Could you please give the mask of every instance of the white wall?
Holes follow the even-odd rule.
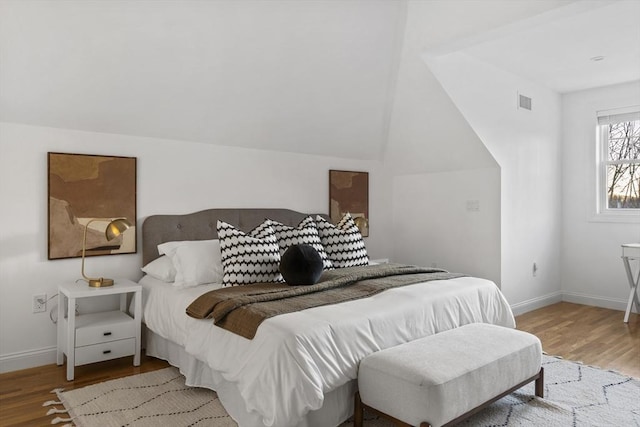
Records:
[[[571,93],[563,95],[563,184],[562,277],[562,288],[565,300],[623,310],[630,290],[621,260],[621,243],[640,242],[640,223],[608,222],[594,221],[595,205],[595,175],[596,111],[640,105],[640,82],[624,84]]]
[[[467,170],[426,174],[398,176],[393,179],[393,221],[394,239],[396,243],[394,258],[410,264],[444,268],[450,271],[459,272],[500,282],[500,170],[495,168],[475,170]],[[467,210],[468,201],[477,201],[479,210]]]
[[[362,170],[370,172],[370,237],[364,240],[373,259],[387,256],[386,243],[390,238],[387,226],[390,222],[389,180],[384,177],[381,162],[352,160],[318,156],[217,146],[206,144],[2,123],[0,127],[0,198],[4,201],[0,213],[0,224],[10,224],[0,228],[0,372],[55,362],[56,331],[47,313],[31,314],[32,295],[43,293],[54,296],[59,282],[78,279],[80,272],[80,259],[47,261],[47,151],[132,156],[138,158],[137,201],[139,227],[146,216],[161,213],[184,213],[214,207],[284,207],[304,212],[328,212],[328,169]],[[109,277],[124,277],[136,280],[140,277],[141,253],[135,254],[90,258],[87,269]],[[48,310],[57,302],[55,298],[48,304]],[[112,300],[99,302],[109,306]]]
[[[501,167],[501,289],[516,312],[522,312],[560,299],[561,168],[561,99],[557,93],[461,53],[455,53],[428,60],[431,68],[466,119]],[[517,92],[533,98],[533,111],[517,109]],[[535,261],[539,269],[535,278],[532,273],[532,266]]]
[[[444,2],[409,2],[404,42],[401,53],[385,161],[393,181],[393,216],[394,244],[391,257],[394,261],[429,266],[436,265],[447,269],[489,278],[500,283],[499,178],[499,170],[495,161],[445,90],[421,58],[425,43],[430,43],[444,24],[447,6]],[[481,211],[472,213],[466,211],[466,200],[478,200]],[[440,15],[441,21],[432,18]]]
[[[470,91],[476,99],[463,104],[423,57],[427,50],[440,49],[449,50],[462,40],[565,4],[561,1],[514,2],[510,1],[432,1],[409,1],[385,161],[393,177],[393,215],[394,231],[399,237],[394,240],[393,259],[401,262],[436,263],[452,270],[463,271],[492,279],[501,285],[510,303],[531,308],[559,290],[559,98],[548,91],[543,91],[550,108],[543,114],[536,113],[533,120],[516,119],[513,109],[515,98],[513,76],[503,81],[472,64],[471,70],[461,66],[451,67],[451,82],[462,91]],[[467,212],[467,200],[478,200],[480,212]],[[532,278],[531,267],[535,260],[542,268],[537,278]],[[475,110],[477,121],[470,120],[467,109]],[[542,162],[542,156],[549,156],[549,162]]]

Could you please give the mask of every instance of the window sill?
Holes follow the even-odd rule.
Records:
[[[617,223],[626,223],[633,224],[640,223],[640,212],[636,213],[608,213],[599,213],[593,214],[589,220],[589,222],[594,222]]]

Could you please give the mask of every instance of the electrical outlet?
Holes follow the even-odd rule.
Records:
[[[467,212],[479,212],[480,210],[479,200],[467,200],[466,203],[466,208]]]
[[[32,307],[33,313],[46,312],[46,306],[47,298],[46,294],[41,294],[39,295],[35,295],[33,296]]]

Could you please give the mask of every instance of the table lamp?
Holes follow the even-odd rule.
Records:
[[[358,228],[363,237],[369,236],[368,235],[368,225],[369,227],[368,220],[364,217],[354,217],[354,222]]]
[[[131,223],[125,218],[117,218],[113,219],[109,218],[93,218],[86,223],[84,230],[82,253],[82,275],[84,279],[90,287],[105,287],[114,285],[114,279],[102,278],[91,278],[85,275],[84,269],[85,263],[86,241],[88,226],[93,222],[101,221],[108,222],[105,232],[105,236],[108,241],[110,241],[120,235],[130,227],[131,227]]]

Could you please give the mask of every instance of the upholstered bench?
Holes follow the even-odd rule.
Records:
[[[470,324],[455,329],[440,333],[371,354],[361,361],[358,374],[359,391],[355,397],[354,423],[356,427],[362,427],[363,409],[367,408],[402,425],[433,427],[455,424],[475,413],[487,405],[534,380],[536,396],[543,397],[543,370],[541,366],[542,349],[539,339],[531,334],[513,329],[487,324]]]

